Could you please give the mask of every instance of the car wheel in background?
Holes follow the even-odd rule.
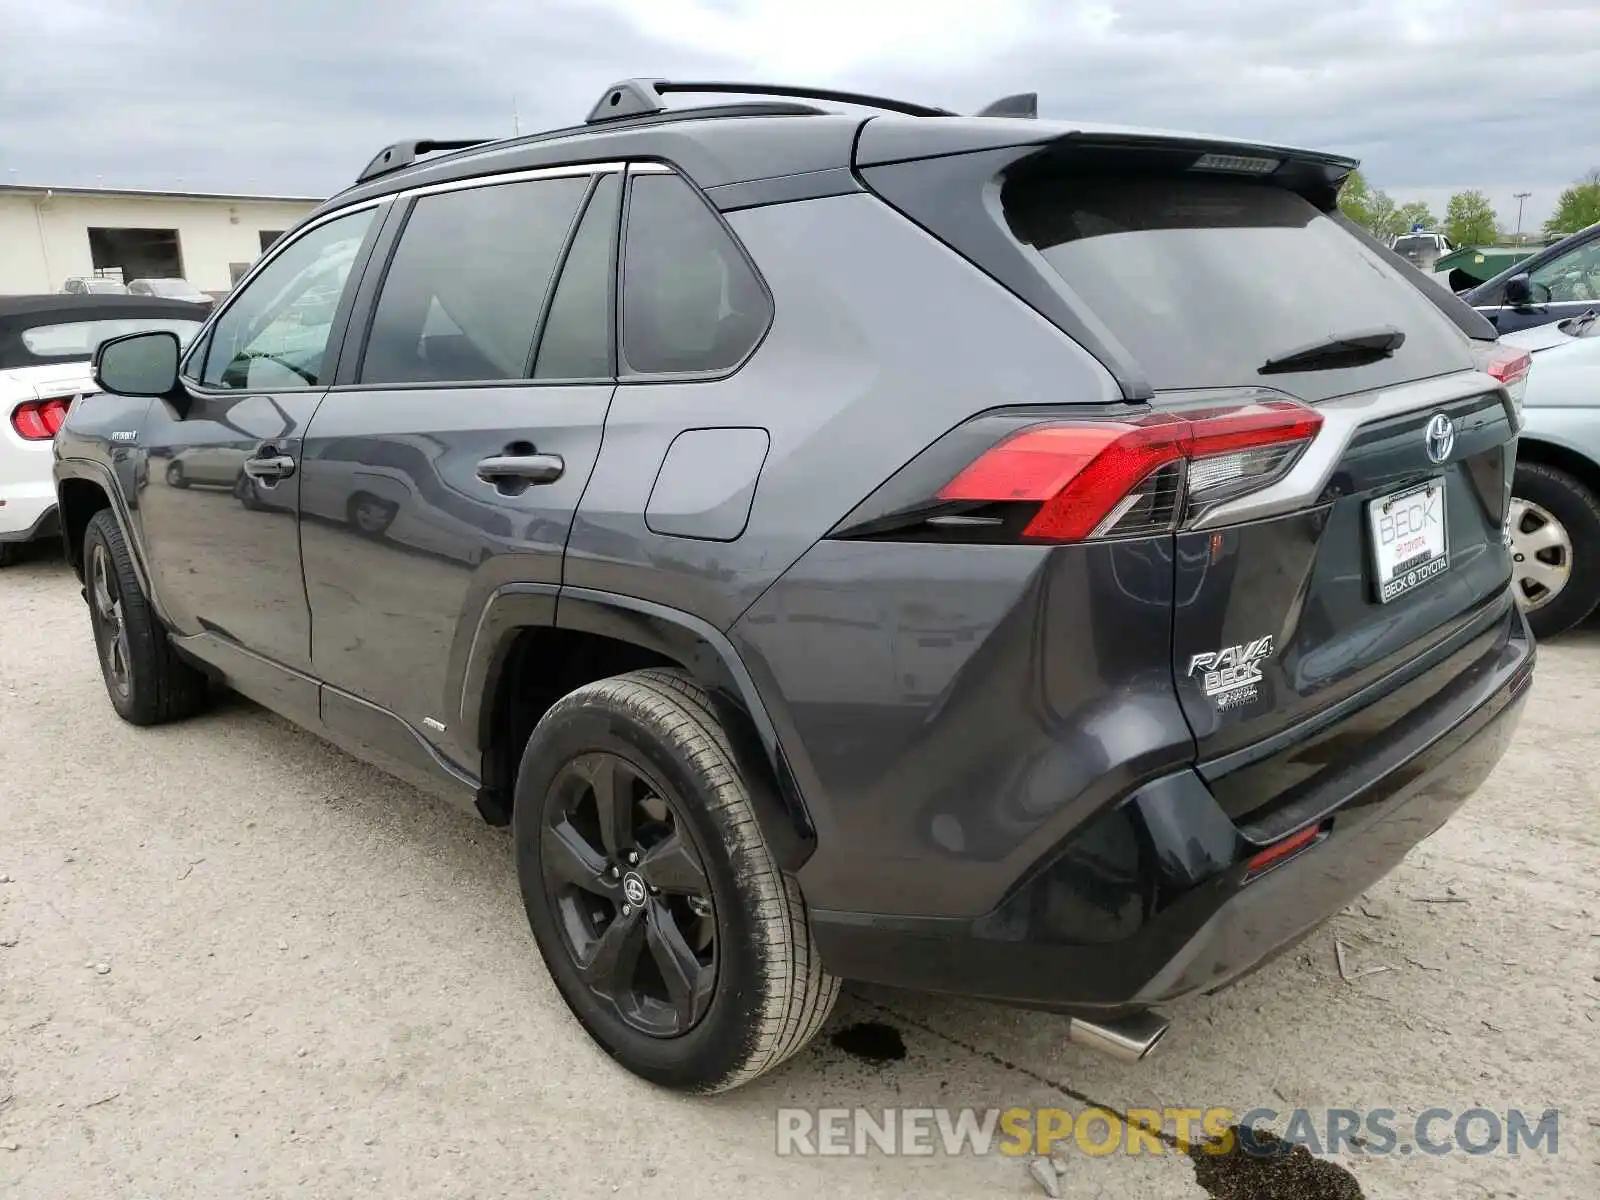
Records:
[[[114,708],[123,719],[135,725],[155,725],[187,717],[203,708],[208,694],[205,676],[177,656],[141,588],[119,525],[110,511],[102,509],[88,522],[83,548],[85,590],[97,652],[107,690]]]
[[[18,547],[16,543],[6,542],[0,542],[0,569],[13,565],[19,558]]]
[[[1581,481],[1564,471],[1541,463],[1526,462],[1516,468],[1509,525],[1514,589],[1536,638],[1552,637],[1585,619],[1600,603],[1600,502]]]
[[[365,492],[356,492],[347,504],[347,516],[349,524],[358,532],[368,537],[382,537],[398,514],[398,506]]]
[[[730,747],[703,689],[679,671],[645,670],[584,686],[556,703],[539,723],[525,750],[516,785],[513,827],[516,866],[527,915],[550,974],[577,1019],[606,1052],[632,1072],[656,1084],[702,1094],[730,1089],[772,1069],[804,1046],[820,1027],[837,997],[838,983],[823,970],[797,883],[778,868],[763,838]]]
[[[165,473],[166,483],[175,488],[185,488],[189,485],[181,462],[173,461],[167,467]]]

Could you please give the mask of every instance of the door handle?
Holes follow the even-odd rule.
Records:
[[[293,475],[296,468],[295,460],[290,455],[267,453],[245,459],[243,469],[245,473],[255,479],[265,481],[277,481]]]
[[[476,473],[481,480],[494,485],[543,484],[554,482],[561,478],[564,472],[564,461],[560,455],[532,453],[524,455],[502,455],[485,458],[477,464]]]

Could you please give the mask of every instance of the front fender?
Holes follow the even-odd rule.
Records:
[[[81,514],[83,503],[66,484],[73,482],[92,484],[106,497],[109,507],[121,530],[142,590],[164,623],[166,614],[152,583],[140,530],[132,510],[137,502],[130,503],[118,475],[107,465],[97,460],[77,457],[58,457],[53,466],[53,474],[67,559],[81,579],[83,570],[77,535],[87,522],[88,514]]]

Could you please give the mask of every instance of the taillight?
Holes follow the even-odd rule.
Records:
[[[52,439],[63,425],[70,406],[70,399],[57,397],[42,400],[25,402],[17,406],[11,414],[11,422],[14,429],[23,439],[33,441],[44,441]]]
[[[1009,430],[938,483],[927,475],[949,461],[949,454],[934,453],[926,468],[914,463],[908,470],[931,486],[919,496],[901,480],[894,481],[842,524],[838,535],[1064,542],[1164,532],[1206,507],[1264,487],[1283,476],[1322,427],[1322,415],[1299,402],[1285,399],[1156,413],[1126,418],[1027,420],[1026,415],[1011,415]]]
[[[1496,345],[1485,361],[1484,370],[1506,388],[1520,417],[1528,379],[1533,360],[1528,351],[1509,346]]]

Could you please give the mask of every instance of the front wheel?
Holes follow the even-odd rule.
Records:
[[[1600,602],[1600,502],[1583,482],[1563,470],[1534,461],[1516,466],[1509,522],[1514,588],[1536,638],[1544,639],[1561,633],[1589,616]]]
[[[204,676],[177,655],[140,586],[121,528],[109,510],[102,509],[89,520],[83,543],[84,574],[92,628],[107,692],[116,711],[125,720],[136,725],[156,725],[190,716],[204,706],[208,692]]]
[[[513,819],[516,866],[527,915],[544,959],[563,998],[589,1034],[625,1068],[654,1083],[690,1092],[718,1092],[743,1084],[783,1062],[813,1038],[836,1000],[839,983],[823,970],[797,883],[779,869],[765,843],[728,742],[703,690],[680,671],[646,670],[586,685],[554,704],[531,735],[519,770]]]

